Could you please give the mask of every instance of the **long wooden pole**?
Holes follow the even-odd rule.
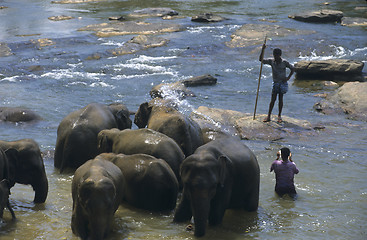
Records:
[[[260,54],[261,58],[261,63],[259,76],[258,80],[258,84],[256,98],[254,111],[253,120],[255,120],[257,105],[259,92],[260,84],[261,77],[263,64],[262,59],[263,61],[264,52],[265,48],[262,48],[261,55]],[[264,46],[266,44],[267,36],[265,36],[264,42]]]

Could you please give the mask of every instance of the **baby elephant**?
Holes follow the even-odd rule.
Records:
[[[147,210],[154,211],[165,211],[175,209],[179,185],[174,173],[170,167],[165,161],[146,154],[137,154],[129,155],[109,153],[102,153],[95,158],[100,159],[104,159],[112,162],[119,167],[123,174],[125,182],[124,191],[124,200],[133,206]]]
[[[123,195],[123,177],[122,173],[118,167],[109,161],[98,159],[94,159],[88,161],[77,169],[74,175],[72,183],[72,191],[73,205],[71,225],[73,233],[83,239],[89,239],[93,240],[102,239],[107,236],[110,230],[114,214],[118,208]]]

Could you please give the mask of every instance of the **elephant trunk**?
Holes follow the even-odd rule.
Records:
[[[48,181],[45,173],[42,173],[42,176],[37,179],[32,185],[33,188],[35,192],[34,203],[44,203],[46,200],[48,193]]]
[[[110,216],[103,217],[102,214],[99,214],[99,216],[96,216],[90,217],[94,219],[90,219],[90,230],[89,239],[92,240],[101,240],[105,238],[109,232],[110,230],[110,225],[112,220]]]
[[[191,205],[193,213],[194,220],[195,226],[195,233],[194,233],[196,237],[200,237],[204,236],[206,232],[206,228],[208,220],[209,213],[210,207],[210,199],[206,196],[202,196],[201,192],[198,197],[198,194],[191,195]]]

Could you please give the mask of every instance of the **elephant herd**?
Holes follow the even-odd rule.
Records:
[[[54,166],[61,171],[75,171],[72,182],[72,191],[73,207],[71,219],[71,226],[73,233],[83,239],[102,239],[108,235],[116,211],[121,203],[126,203],[135,207],[151,211],[165,212],[175,210],[173,222],[187,222],[194,218],[195,237],[204,236],[207,224],[214,225],[221,224],[226,208],[242,208],[248,211],[256,211],[258,207],[260,174],[259,166],[255,155],[242,141],[234,137],[221,134],[216,139],[208,141],[200,127],[195,121],[181,113],[173,102],[157,98],[140,105],[133,121],[139,129],[133,129],[129,111],[125,105],[119,103],[107,105],[96,103],[92,103],[81,109],[67,115],[58,125],[54,159]],[[27,138],[15,142],[0,141],[0,180],[0,217],[2,217],[3,210],[6,206],[15,218],[8,199],[10,188],[16,183],[31,184],[35,192],[34,203],[45,202],[48,190],[48,184],[41,154],[37,143]],[[176,207],[177,198],[180,192],[180,200]]]

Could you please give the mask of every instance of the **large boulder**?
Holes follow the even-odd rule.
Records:
[[[343,112],[348,115],[348,118],[365,121],[367,121],[367,82],[348,82],[341,87],[333,93],[328,95],[325,99],[315,104],[314,107],[316,110],[327,114],[339,113]]]
[[[215,85],[217,82],[217,78],[214,77],[208,74],[204,74],[206,75],[202,75],[186,79],[182,80],[181,82],[187,87],[199,86],[210,85]]]
[[[111,21],[107,23],[95,24],[89,25],[85,27],[79,29],[79,31],[95,31],[97,36],[102,37],[106,37],[122,35],[137,34],[141,35],[152,34],[156,34],[170,32],[176,32],[182,30],[181,26],[177,24],[159,23],[152,23],[140,22],[128,21],[124,22],[118,21]]]
[[[329,60],[302,61],[298,62],[294,65],[297,79],[320,79],[338,81],[354,81],[358,80],[363,81],[362,71],[365,63],[358,61],[354,60],[342,59],[331,59]]]
[[[257,116],[254,121],[252,114],[239,112],[237,111],[212,108],[201,106],[196,110],[192,112],[191,118],[198,122],[201,128],[207,131],[217,132],[240,137],[241,139],[258,140],[276,140],[284,138],[294,138],[310,136],[316,134],[316,132],[310,122],[289,117],[283,116],[283,123],[277,123],[273,118],[271,122],[265,123],[262,121],[266,116],[265,114]]]
[[[319,11],[317,11],[307,12],[294,15],[290,15],[289,18],[300,21],[306,22],[321,23],[340,22],[343,17],[343,12],[341,11],[333,10],[323,9]]]
[[[0,122],[11,122],[15,123],[24,122],[32,122],[42,120],[41,116],[31,110],[21,107],[0,107]]]

